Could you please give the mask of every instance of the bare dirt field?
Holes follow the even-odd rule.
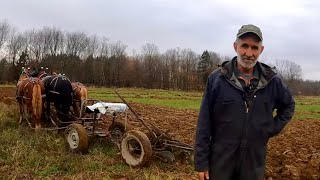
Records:
[[[284,180],[291,179],[320,180],[320,120],[294,119],[281,134],[269,141],[266,169],[266,179]],[[194,134],[197,118],[197,112],[192,110],[180,110],[150,105],[146,105],[133,103],[131,105],[144,120],[154,123],[158,127],[163,130],[168,130],[170,135],[177,139],[190,144],[194,144]],[[15,103],[15,90],[11,87],[0,87],[0,101],[9,104]]]

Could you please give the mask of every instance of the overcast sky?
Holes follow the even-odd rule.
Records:
[[[113,41],[119,40],[128,46],[127,54],[134,49],[139,52],[145,43],[152,43],[158,46],[161,52],[174,47],[189,48],[200,54],[206,49],[220,54],[220,55],[233,57],[235,53],[232,46],[238,29],[244,24],[254,24],[260,27],[263,33],[265,50],[261,56],[261,61],[267,60],[272,61],[276,59],[286,59],[301,65],[304,79],[320,80],[320,12],[320,0],[314,0],[187,0],[50,0],[0,0],[0,21],[6,19],[10,25],[15,26],[20,32],[33,29],[39,29],[45,26],[56,27],[68,32],[79,31],[92,35],[104,36]]]

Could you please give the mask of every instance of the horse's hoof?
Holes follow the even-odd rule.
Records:
[[[35,128],[36,132],[37,131],[41,129],[41,125],[36,125]]]

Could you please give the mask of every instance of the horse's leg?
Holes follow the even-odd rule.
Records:
[[[57,112],[57,116],[60,121],[64,122],[64,117],[63,116],[64,112],[61,101],[59,100],[58,99],[55,103],[55,108]]]
[[[26,103],[25,103],[27,107],[27,110],[28,114],[27,121],[30,127],[31,126],[32,128],[35,127],[35,120],[33,114],[32,103],[30,102]]]
[[[23,104],[21,99],[20,98],[18,104],[19,102],[19,107],[20,113],[19,120],[18,124],[21,124],[23,119],[23,112],[24,114],[23,108]]]
[[[32,117],[33,123],[31,124],[34,124],[36,130],[40,129],[41,127],[40,123],[38,122],[39,120],[37,116],[36,116],[34,112],[32,112]]]
[[[79,108],[78,103],[77,101],[73,101],[72,108],[73,106],[73,110],[76,116],[79,117],[80,116],[80,112]]]
[[[51,121],[50,118],[50,97],[47,91],[45,91],[45,97],[43,103],[43,109],[44,107],[43,114],[46,125],[49,125]]]
[[[51,102],[48,97],[48,100],[46,102],[46,121],[49,125],[51,121]]]
[[[84,88],[81,88],[81,92],[80,95],[81,93],[81,98],[79,99],[81,99],[79,107],[79,108],[81,112],[81,107],[86,107],[86,101],[88,97],[88,93],[86,87],[82,87]],[[85,113],[85,108],[83,108],[81,114],[82,112],[81,116],[83,116],[80,118],[84,117]]]

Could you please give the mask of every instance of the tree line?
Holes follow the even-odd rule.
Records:
[[[202,54],[198,54],[191,49],[173,48],[169,49],[162,53],[155,44],[148,43],[142,46],[140,53],[134,52],[130,55],[127,54],[127,46],[119,41],[113,42],[105,37],[99,37],[95,35],[88,35],[82,32],[66,32],[54,27],[44,27],[41,29],[28,30],[24,32],[19,32],[4,19],[0,24],[0,83],[12,83],[16,82],[20,74],[22,67],[47,67],[51,70],[59,73],[63,73],[73,81],[79,81],[88,85],[126,87],[137,87],[159,89],[199,90],[204,88],[208,75],[220,65],[223,61],[230,60],[230,57],[221,56],[217,53],[212,51],[204,50]],[[286,82],[295,94],[312,95],[320,95],[320,81],[310,81],[302,80],[302,71],[300,66],[288,60],[278,60],[270,66],[275,66],[279,74]]]

